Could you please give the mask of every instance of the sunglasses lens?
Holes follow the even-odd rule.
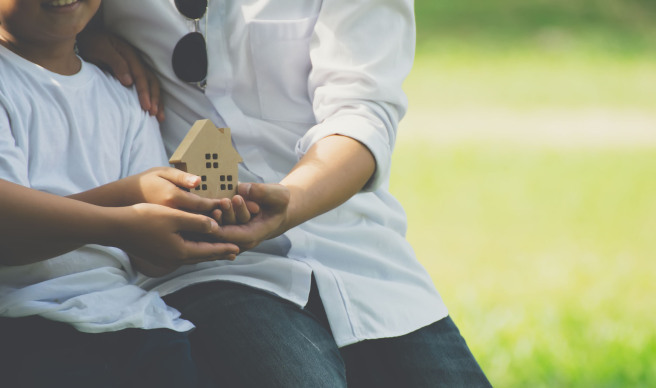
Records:
[[[177,43],[174,49],[172,59],[172,66],[177,77],[186,82],[199,82],[205,79],[207,75],[208,63],[206,45],[202,33],[194,32],[186,35]]]
[[[175,4],[179,12],[186,17],[190,19],[200,19],[204,14],[206,10],[207,6],[207,0],[175,0]]]

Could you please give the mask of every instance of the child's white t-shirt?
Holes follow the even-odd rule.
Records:
[[[141,110],[135,91],[125,87],[93,65],[83,62],[81,70],[73,76],[64,76],[49,71],[0,46],[0,178],[42,191],[64,196],[84,191],[151,168],[167,164],[157,122]],[[94,245],[88,245],[74,251],[42,262],[20,266],[0,266],[0,316],[9,317],[40,315],[48,319],[69,323],[83,332],[103,332],[131,328],[168,328],[183,332],[194,327],[191,323],[179,318],[179,312],[166,306],[156,292],[147,292],[136,285],[142,277],[130,265],[127,255],[117,248]]]

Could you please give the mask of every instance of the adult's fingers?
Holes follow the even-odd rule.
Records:
[[[150,87],[150,105],[149,115],[157,117],[158,121],[162,122],[164,118],[163,111],[163,105],[161,99],[160,88],[160,84],[158,79],[155,75],[150,68],[146,67],[145,69],[149,87]],[[162,110],[161,115],[160,114],[160,109]]]
[[[222,225],[223,224],[222,215],[223,214],[221,210],[217,208],[212,210],[210,216],[220,225]]]
[[[131,86],[134,81],[131,75],[129,64],[123,55],[117,48],[113,41],[114,39],[110,34],[90,33],[84,34],[84,38],[79,40],[80,50],[82,56],[86,59],[103,68],[108,68],[124,86]]]
[[[152,106],[150,80],[147,74],[147,70],[141,58],[134,47],[133,47],[126,42],[116,37],[112,37],[111,42],[115,49],[123,58],[128,67],[128,70],[134,82],[142,109],[150,112]]]
[[[156,117],[159,123],[161,123],[165,120],[166,116],[165,114],[164,103],[162,99],[160,98],[158,105],[158,109],[157,112]]]
[[[261,209],[260,206],[256,202],[245,200],[245,203],[246,207],[251,215],[254,215],[260,213]]]
[[[219,205],[222,212],[222,225],[229,225],[237,223],[237,217],[235,213],[235,210],[230,199],[224,198],[219,201]]]
[[[261,209],[259,204],[247,198],[252,187],[252,183],[245,183],[239,182],[237,190],[238,194],[244,199],[245,205],[251,215],[259,213]]]
[[[251,218],[251,214],[243,198],[239,195],[235,195],[231,200],[235,215],[237,223],[243,224],[248,222]]]

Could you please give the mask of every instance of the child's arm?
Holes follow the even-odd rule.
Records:
[[[70,198],[101,206],[127,206],[139,203],[152,203],[196,213],[211,215],[220,225],[245,223],[250,220],[251,216],[259,212],[259,206],[251,201],[245,201],[239,194],[232,198],[212,199],[204,198],[183,189],[192,189],[200,183],[200,177],[169,167],[156,167],[139,174],[133,175],[87,191],[69,196]]]
[[[184,233],[204,234],[209,239],[216,235],[219,226],[209,217],[151,204],[140,204],[122,207],[103,207],[30,189],[4,180],[0,180],[0,191],[4,195],[0,205],[0,253],[0,265],[23,265],[47,259],[68,252],[86,244],[96,244],[119,247],[130,254],[154,261],[163,267],[174,268],[181,265],[219,259],[233,260],[239,251],[235,244],[188,241],[183,238]]]
[[[257,214],[260,210],[259,205],[251,201],[245,201],[239,194],[230,199],[207,199],[181,189],[190,189],[196,187],[200,182],[200,177],[170,167],[156,167],[139,174],[133,175],[111,183],[68,197],[101,206],[127,206],[142,203],[156,204],[192,212],[209,215],[221,225],[238,224],[244,224],[251,220],[251,215]],[[134,266],[144,274],[155,277],[164,275],[178,268],[181,264],[176,261],[167,263],[162,261],[155,257],[142,256],[131,252],[130,257]],[[195,240],[206,240],[215,241],[215,237],[209,236],[196,235]],[[196,262],[206,261],[202,258]]]
[[[204,198],[184,190],[196,187],[200,181],[200,177],[169,167],[156,167],[143,172],[94,188],[90,190],[68,196],[71,198],[101,206],[127,206],[139,203],[151,203],[199,213],[208,213],[219,206],[219,200]]]

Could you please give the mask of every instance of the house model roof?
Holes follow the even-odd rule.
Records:
[[[206,198],[216,198],[231,197],[236,194],[238,181],[238,164],[243,160],[232,145],[230,128],[218,128],[208,119],[196,121],[169,160],[176,168],[202,177],[200,185],[190,191]]]

